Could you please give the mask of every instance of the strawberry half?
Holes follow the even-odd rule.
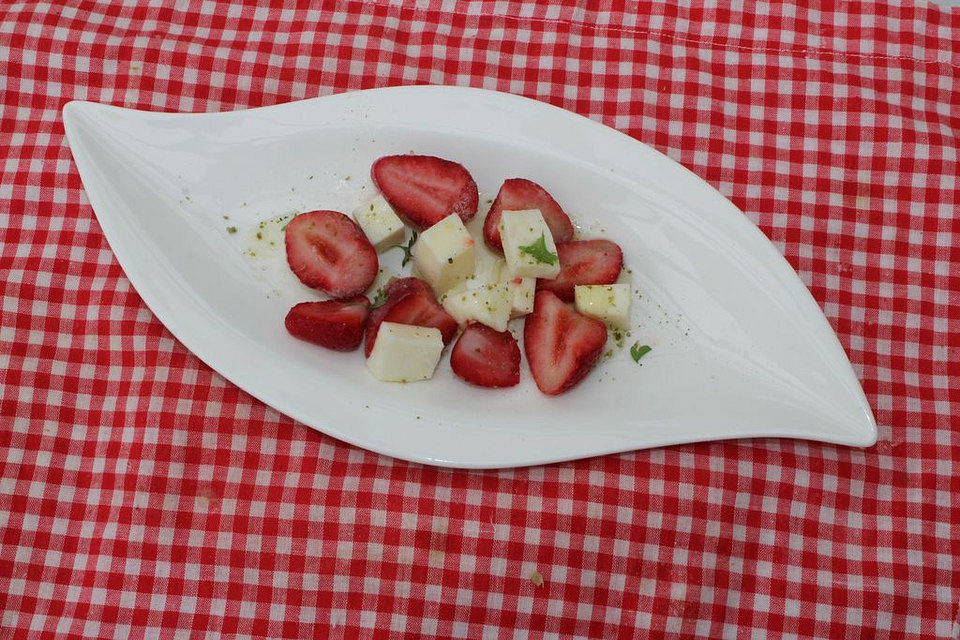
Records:
[[[341,351],[352,351],[358,347],[363,338],[365,325],[369,312],[370,304],[365,296],[359,295],[347,299],[300,303],[291,308],[285,319],[285,325],[290,334],[303,340],[331,349]]]
[[[409,293],[421,293],[429,296],[433,296],[433,289],[423,280],[416,277],[405,277],[392,279],[385,289],[385,293],[387,300],[394,298],[398,298]]]
[[[545,395],[556,395],[571,389],[583,379],[595,365],[603,351],[607,338],[607,331],[603,322],[583,315],[573,310],[550,291],[538,291],[535,297],[533,312],[526,317],[524,329],[524,348],[531,372],[538,387]]]
[[[556,244],[569,241],[573,238],[574,230],[571,220],[550,194],[538,184],[522,178],[513,178],[505,181],[501,187],[484,222],[483,233],[486,244],[492,249],[502,254],[503,252],[499,228],[500,218],[504,210],[510,211],[534,209],[540,210]]]
[[[438,304],[429,286],[420,279],[410,277],[393,280],[385,291],[387,298],[386,302],[372,311],[365,331],[365,356],[369,357],[375,343],[380,324],[385,321],[418,326],[435,327],[441,331],[444,343],[448,344],[454,337],[458,328],[458,322]]]
[[[451,351],[450,364],[455,374],[470,383],[485,387],[508,387],[517,385],[519,381],[520,350],[516,340],[509,331],[499,332],[481,323],[469,323]]]
[[[574,289],[576,285],[602,285],[615,283],[622,269],[622,251],[618,245],[606,239],[575,241],[557,244],[557,248],[561,269],[557,277],[553,280],[537,279],[537,291],[544,290],[553,292],[562,300],[570,302],[574,300]]]
[[[455,162],[432,156],[418,155],[393,155],[379,158],[372,166],[371,175],[374,182],[396,213],[412,226],[421,231],[430,227],[452,213],[457,213],[465,223],[476,214],[479,198],[477,185],[466,168]]]
[[[344,298],[364,292],[374,280],[378,271],[378,259],[376,251],[358,225],[344,214],[333,211],[314,211],[298,215],[287,225],[285,233],[286,254],[289,266],[296,276],[306,285],[320,290],[335,298]]]

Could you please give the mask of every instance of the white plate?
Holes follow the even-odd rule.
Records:
[[[232,113],[163,115],[75,101],[63,108],[67,136],[95,213],[121,265],[145,302],[178,339],[205,362],[246,391],[302,423],[359,446],[401,458],[438,465],[481,468],[527,465],[692,441],[763,436],[804,438],[863,447],[876,442],[876,424],[851,366],[821,310],[790,266],[758,229],[725,198],[686,169],[643,144],[591,120],[533,100],[477,89],[423,86],[369,90]],[[348,212],[373,192],[368,170],[375,157],[412,150],[463,162],[478,181],[483,199],[492,197],[505,177],[525,176],[545,185],[588,235],[601,235],[619,242],[642,298],[634,298],[634,329],[626,347],[636,340],[654,347],[638,367],[625,348],[617,351],[573,391],[554,399],[539,394],[524,363],[521,385],[509,390],[476,389],[453,377],[445,359],[433,381],[404,385],[379,383],[370,376],[359,353],[333,353],[293,339],[284,331],[283,318],[292,303],[318,297],[294,279],[285,266],[277,223],[254,236],[258,223],[275,215],[320,207]]]

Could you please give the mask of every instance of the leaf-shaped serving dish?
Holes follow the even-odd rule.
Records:
[[[527,465],[692,441],[765,436],[803,438],[857,446],[872,445],[877,429],[865,396],[831,327],[794,271],[768,240],[739,210],[701,179],[658,152],[606,126],[537,101],[480,89],[416,86],[361,91],[236,112],[209,114],[150,113],[75,101],[63,109],[68,138],[94,211],[118,260],[140,295],[169,330],[202,360],[249,393],[304,424],[351,443],[400,458],[439,465],[477,468]],[[584,236],[608,237],[621,244],[635,290],[632,335],[574,390],[556,398],[539,394],[524,363],[521,384],[509,390],[476,389],[455,378],[444,358],[433,380],[414,384],[381,384],[369,374],[359,353],[333,353],[288,336],[282,321],[291,304],[319,297],[298,283],[285,266],[280,227],[289,213],[320,208],[349,212],[373,191],[368,168],[378,156],[411,151],[447,157],[465,164],[479,184],[482,201],[493,197],[505,177],[527,177],[545,186],[573,217]],[[638,366],[628,352],[636,339],[653,347]]]

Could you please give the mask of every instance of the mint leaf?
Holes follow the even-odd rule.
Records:
[[[549,251],[546,246],[545,241],[545,234],[542,233],[540,237],[533,243],[529,245],[519,247],[520,252],[530,255],[540,262],[552,265],[557,263],[558,259],[558,255]]]
[[[634,361],[638,363],[642,357],[653,349],[648,345],[640,345],[639,341],[634,343],[630,350],[630,353]]]

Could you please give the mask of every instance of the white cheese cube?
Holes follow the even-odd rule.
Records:
[[[475,264],[475,242],[458,215],[453,214],[448,216],[421,233],[416,242],[412,251],[413,259],[418,271],[431,286],[436,294],[440,295],[474,274]]]
[[[628,329],[631,298],[630,292],[631,286],[628,282],[608,285],[576,285],[575,290],[575,302],[577,310],[582,314],[602,320],[610,327],[616,329]]]
[[[477,288],[486,284],[499,282],[504,279],[502,276],[505,265],[504,259],[498,254],[487,248],[484,242],[480,241],[475,246],[475,270],[474,277],[469,280],[467,284],[467,288]]]
[[[353,211],[353,217],[378,253],[403,242],[405,234],[405,228],[403,223],[390,206],[382,195],[361,205]]]
[[[512,298],[512,308],[511,317],[517,317],[532,313],[534,300],[536,284],[536,278],[513,276],[509,273],[509,269],[504,265],[501,274],[502,279],[506,282],[511,292]]]
[[[444,346],[441,333],[437,328],[406,325],[384,321],[379,327],[374,347],[367,361],[368,368],[377,379],[388,382],[412,382],[431,378],[439,361]]]
[[[503,211],[499,225],[506,263],[512,276],[553,279],[559,274],[560,266],[554,239],[540,211],[535,209],[516,211]],[[535,247],[543,237],[543,245],[538,256],[535,250],[524,250],[520,247]]]
[[[482,323],[498,331],[505,331],[511,316],[512,306],[512,292],[507,283],[489,283],[479,288],[471,290],[456,290],[445,295],[442,299],[443,308],[462,325],[472,320]]]

